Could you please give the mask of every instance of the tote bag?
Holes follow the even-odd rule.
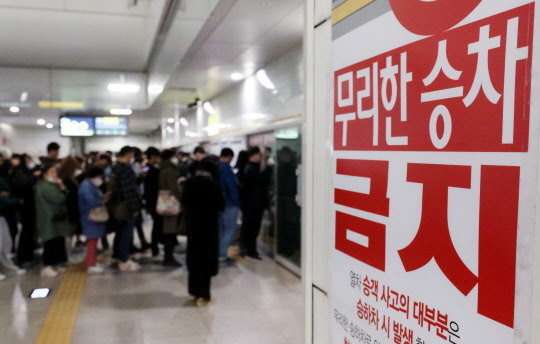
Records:
[[[163,190],[159,192],[157,204],[156,211],[159,215],[166,216],[177,216],[180,212],[180,202],[174,196],[170,191],[165,191]]]

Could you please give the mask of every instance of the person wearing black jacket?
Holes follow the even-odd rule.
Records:
[[[10,182],[14,196],[18,198],[21,202],[19,210],[22,226],[21,232],[19,236],[17,254],[17,263],[21,266],[27,265],[33,261],[34,257],[36,226],[35,201],[34,198],[34,187],[38,180],[41,173],[38,166],[33,162],[31,157],[27,155],[21,155],[19,165],[13,171]]]
[[[189,272],[188,279],[188,292],[193,298],[197,306],[206,306],[211,299],[210,289],[211,285],[211,277],[217,275],[218,271],[219,238],[218,221],[219,211],[224,210],[224,198],[218,182],[218,162],[217,157],[206,157],[198,164],[194,176],[188,179],[185,183],[181,199],[184,212],[187,236],[187,267]]]
[[[161,240],[161,235],[163,223],[162,217],[157,214],[156,210],[158,194],[159,194],[159,181],[160,171],[159,166],[161,153],[156,147],[149,147],[146,152],[148,162],[147,164],[148,170],[144,182],[144,193],[143,197],[145,201],[146,209],[153,219],[153,223],[151,239],[151,246],[152,254],[154,257],[159,255],[159,249],[158,244]]]
[[[268,203],[267,190],[267,186],[269,179],[268,169],[261,171],[261,166],[262,156],[259,147],[253,147],[248,152],[248,161],[245,166],[242,174],[241,183],[241,198],[243,221],[241,229],[240,244],[240,252],[243,257],[255,260],[262,260],[257,250],[257,238],[260,232],[263,214]]]

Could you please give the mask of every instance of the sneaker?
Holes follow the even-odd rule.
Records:
[[[208,306],[211,302],[211,300],[209,300],[202,298],[197,298],[195,302],[195,305],[198,307],[204,307]]]
[[[135,272],[140,270],[141,268],[141,266],[137,263],[131,260],[129,260],[121,264],[120,262],[118,265],[120,270],[126,272]]]
[[[87,272],[89,274],[100,274],[104,272],[104,268],[102,266],[96,265],[94,266],[88,267]]]
[[[58,273],[53,267],[49,266],[45,266],[41,271],[41,276],[50,278],[57,277],[58,275]]]
[[[165,267],[179,268],[183,266],[182,264],[175,259],[174,258],[172,259],[168,259],[163,261],[162,265]]]

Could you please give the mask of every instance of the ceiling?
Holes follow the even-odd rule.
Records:
[[[0,0],[0,46],[4,47],[0,59],[0,66],[35,67],[73,69],[92,69],[122,71],[142,71],[146,68],[147,62],[158,27],[166,0],[140,0],[136,6],[128,6],[128,0]]]
[[[285,54],[302,43],[304,16],[304,0],[238,0],[236,1],[221,1],[201,32],[203,36],[203,41],[194,43],[169,81],[167,88],[194,88],[202,99],[210,99],[238,82],[231,79],[231,73],[241,73],[245,78],[270,62]]]
[[[137,6],[129,7],[128,0],[0,0],[0,46],[7,47],[0,56],[0,121],[15,125],[36,125],[36,119],[41,118],[56,124],[61,109],[43,109],[36,105],[42,100],[65,101],[78,101],[84,103],[85,109],[104,109],[116,107],[129,107],[135,110],[130,120],[131,132],[140,133],[152,131],[159,126],[162,117],[169,117],[172,109],[193,101],[196,96],[207,100],[240,83],[231,79],[231,74],[236,71],[247,77],[302,43],[304,0],[181,0],[176,16],[161,51],[152,51],[164,11],[168,5],[168,0],[139,0]],[[150,108],[146,108],[152,101],[145,91],[146,78],[151,80],[153,68],[148,65],[151,54],[157,54],[157,75],[168,81],[163,92]],[[107,83],[124,81],[128,83],[138,83],[142,91],[131,95],[111,94],[107,89]],[[18,114],[9,113],[9,108],[12,104],[22,108]],[[19,98],[23,92],[28,92],[28,99],[22,103]]]

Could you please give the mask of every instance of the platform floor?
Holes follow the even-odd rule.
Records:
[[[198,344],[291,344],[302,343],[303,329],[302,297],[300,279],[278,265],[267,257],[261,262],[239,262],[236,267],[224,267],[213,281],[212,290],[215,302],[204,309],[188,305],[187,272],[184,268],[170,271],[146,260],[142,271],[137,273],[122,273],[112,268],[102,275],[86,276],[82,296],[67,296],[59,291],[63,277],[41,279],[38,269],[30,271],[25,276],[12,277],[0,282],[0,343],[34,343],[39,335],[40,343],[59,343],[59,339],[50,338],[54,332],[72,333],[72,344],[121,344],[125,343],[140,344],[167,343]],[[43,324],[54,300],[58,303],[69,297],[77,299],[80,305],[73,318],[69,316],[69,310],[59,310],[53,327],[45,328]],[[48,287],[54,290],[49,299],[33,300],[27,298],[33,288]],[[73,303],[67,302],[67,308]]]

